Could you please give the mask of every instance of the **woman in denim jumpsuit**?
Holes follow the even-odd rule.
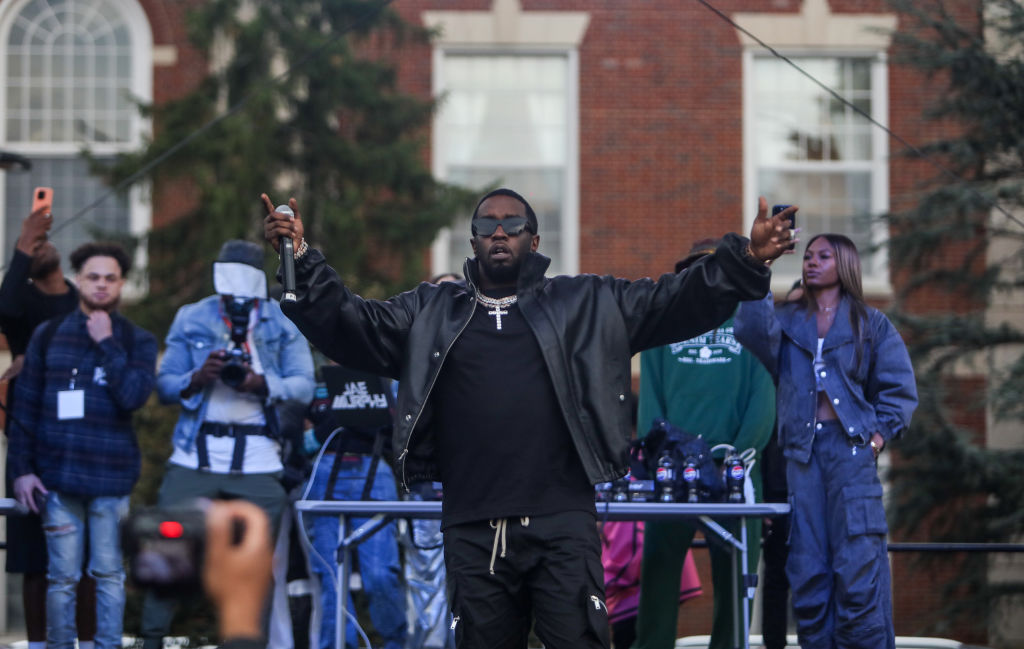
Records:
[[[859,258],[854,244],[845,235],[823,234],[810,239],[803,257],[804,295],[795,301],[773,305],[771,294],[762,301],[742,303],[736,319],[736,338],[763,362],[776,381],[779,440],[786,458],[791,518],[790,552],[786,568],[791,586],[799,640],[802,649],[878,649],[894,647],[890,576],[886,540],[887,526],[875,460],[888,441],[902,435],[918,402],[912,366],[903,341],[887,317],[863,301]]]

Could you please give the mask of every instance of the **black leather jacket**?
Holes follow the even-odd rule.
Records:
[[[770,270],[745,255],[747,239],[730,233],[716,252],[695,263],[685,272],[632,281],[597,275],[544,277],[550,259],[533,252],[524,259],[517,290],[518,306],[539,343],[566,423],[590,481],[610,481],[625,473],[631,424],[631,356],[641,350],[692,337],[720,325],[734,312],[740,300],[760,299],[769,291]],[[477,276],[476,260],[465,262],[466,281],[434,285],[426,283],[384,301],[365,299],[349,291],[319,251],[312,249],[296,263],[298,302],[282,304],[285,313],[319,350],[343,365],[400,379],[393,442],[403,486],[418,480],[437,480],[430,394],[448,352],[469,321],[475,308],[474,283]]]

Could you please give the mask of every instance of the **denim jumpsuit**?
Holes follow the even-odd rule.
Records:
[[[771,294],[762,301],[742,303],[736,318],[736,338],[762,361],[776,380],[779,442],[787,459],[788,496],[792,507],[789,557],[786,569],[791,586],[799,640],[803,649],[877,649],[894,647],[890,576],[886,539],[887,529],[880,482],[869,440],[876,431],[887,441],[902,435],[918,402],[911,361],[901,338],[889,320],[879,311],[868,306],[858,335],[850,324],[851,300],[844,294],[822,346],[823,366],[815,374],[814,361],[817,348],[817,323],[798,302],[774,306]],[[825,391],[839,419],[822,422],[816,420],[818,390]]]

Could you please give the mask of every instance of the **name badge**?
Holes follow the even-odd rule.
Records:
[[[80,419],[84,417],[84,390],[79,389],[77,390],[66,390],[58,392],[57,409],[57,415],[59,420],[63,420]]]

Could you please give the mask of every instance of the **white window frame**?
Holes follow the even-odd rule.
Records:
[[[758,198],[756,140],[756,124],[754,100],[755,59],[773,56],[768,51],[747,47],[743,55],[743,131],[744,165],[744,205],[751,206],[745,212],[745,231],[749,231],[755,217]],[[871,98],[872,119],[885,126],[888,122],[889,103],[887,58],[885,52],[835,48],[790,48],[779,52],[799,65],[801,57],[830,58],[856,58],[870,60]],[[870,171],[871,187],[870,209],[872,217],[887,213],[890,205],[889,164],[889,150],[887,133],[882,129],[872,125],[872,158],[868,161],[851,161],[847,164],[835,162],[830,171],[841,172],[845,170]],[[891,295],[892,289],[889,273],[887,248],[883,245],[873,256],[862,256],[863,287],[867,295]],[[787,291],[799,275],[780,275],[775,273],[772,279],[772,290],[779,295]],[[874,219],[870,229],[872,241],[877,244],[884,244],[888,237],[888,228],[885,222]],[[817,162],[794,161],[777,167],[794,171],[819,169]],[[799,197],[768,197],[770,203],[774,200],[799,204]],[[803,240],[818,233],[801,233]],[[802,254],[802,243],[796,253]]]
[[[147,15],[137,0],[105,0],[120,12],[132,35],[132,61],[131,94],[138,100],[149,104],[153,99],[153,72],[154,56],[153,35]],[[7,142],[6,120],[0,118],[0,147],[30,157],[77,157],[83,143],[70,141],[61,143],[47,142]],[[32,0],[16,0],[0,4],[0,99],[0,107],[7,106],[7,59],[9,34],[14,21]],[[98,157],[139,149],[152,129],[151,120],[136,112],[130,125],[130,141],[117,143],[87,142],[91,152]],[[146,184],[138,184],[129,191],[128,198],[130,234],[142,237],[151,227],[153,215]],[[126,286],[126,298],[138,297],[146,288],[140,272],[134,281]],[[147,258],[145,247],[140,245],[136,252],[135,269],[145,269]],[[5,227],[0,227],[0,250],[12,246],[13,242],[6,241]],[[6,204],[6,182],[0,182],[0,205]],[[60,251],[65,255],[71,251]],[[86,5],[85,0],[77,1]]]
[[[575,274],[579,272],[579,71],[578,52],[572,48],[522,48],[462,47],[435,47],[433,53],[432,96],[443,102],[445,89],[445,59],[448,55],[469,56],[564,56],[566,60],[566,148],[564,193],[562,197],[560,243],[557,253],[562,274]],[[461,268],[447,268],[454,246],[463,246],[467,257],[472,255],[468,241],[470,236],[469,232],[453,232],[450,227],[445,227],[439,233],[431,247],[432,275],[444,272],[462,272]],[[432,171],[436,178],[446,181],[446,173],[443,143],[439,142],[440,110],[433,124],[434,139],[432,147]],[[542,238],[539,252],[544,253],[544,242]],[[544,219],[544,214],[538,214],[538,219]]]

